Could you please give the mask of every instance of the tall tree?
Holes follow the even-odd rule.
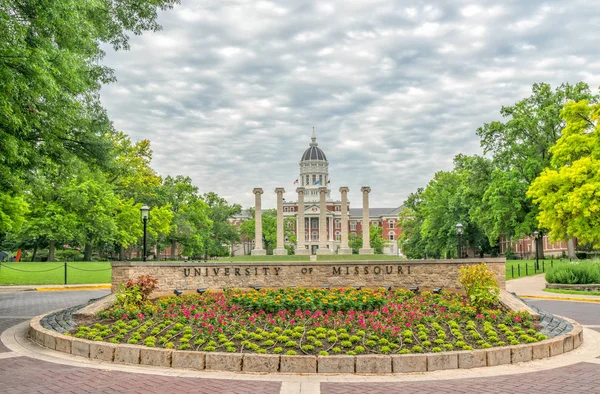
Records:
[[[227,253],[230,246],[234,243],[240,240],[239,232],[230,222],[230,218],[241,212],[241,206],[238,204],[229,205],[226,200],[220,197],[215,192],[210,192],[203,195],[204,202],[208,205],[209,211],[208,217],[212,222],[212,230],[206,250],[206,255],[217,256],[221,256]]]
[[[591,104],[586,100],[566,104],[562,112],[562,116],[567,125],[563,131],[562,136],[550,150],[552,154],[551,164],[532,184],[527,194],[539,208],[539,223],[549,229],[551,238],[555,240],[567,241],[572,237],[577,237],[581,243],[600,248],[600,122],[600,104]]]
[[[585,99],[596,101],[598,97],[592,95],[587,84],[581,82],[575,85],[563,84],[553,91],[548,83],[533,84],[532,95],[511,106],[502,107],[500,114],[508,120],[504,122],[497,121],[485,124],[477,130],[484,152],[492,155],[495,168],[491,176],[491,182],[483,197],[483,202],[487,208],[480,213],[478,220],[489,239],[494,242],[502,233],[510,237],[528,235],[540,227],[536,218],[538,211],[526,194],[527,190],[536,177],[550,164],[551,154],[550,149],[560,137],[565,124],[559,115],[564,104],[570,100],[578,101]]]

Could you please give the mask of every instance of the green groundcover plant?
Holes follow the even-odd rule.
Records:
[[[567,262],[556,265],[546,273],[546,281],[550,283],[571,284],[600,284],[600,263],[599,259],[594,261]]]
[[[416,294],[405,290],[387,291],[383,289],[287,289],[209,291],[201,295],[168,296],[134,306],[118,304],[98,314],[98,321],[94,324],[80,326],[70,334],[76,337],[115,343],[141,344],[150,347],[185,350],[281,354],[303,354],[324,356],[338,354],[399,354],[479,349],[515,344],[536,342],[545,339],[527,313],[506,312],[496,308],[480,308],[473,306],[467,297],[452,293],[433,294],[429,293]]]

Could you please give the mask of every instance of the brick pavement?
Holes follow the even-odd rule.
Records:
[[[75,367],[51,363],[26,357],[18,357],[6,359],[0,359],[0,393],[64,393],[68,392],[85,393],[185,393],[251,393],[272,394],[279,393],[281,388],[281,382],[238,380],[226,380],[206,378],[194,378],[151,375]]]
[[[591,393],[596,394],[600,393],[600,365],[583,362],[564,367],[532,373],[491,377],[448,380],[439,380],[391,383],[321,383],[321,394],[336,394],[359,393],[363,394],[378,393],[472,393],[501,393],[512,394],[519,393],[562,394],[571,392],[576,393]]]

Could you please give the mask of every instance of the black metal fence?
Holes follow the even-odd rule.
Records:
[[[54,267],[46,269],[27,269],[27,263],[0,263],[0,283],[6,283],[11,280],[6,278],[10,276],[15,283],[10,283],[13,284],[42,284],[69,284],[69,279],[72,278],[75,284],[88,283],[95,283],[85,281],[86,276],[88,277],[94,273],[111,271],[111,267],[105,268],[95,269],[79,267],[67,262],[61,263],[36,263],[37,268],[41,265],[55,265]],[[13,274],[8,273],[13,270]],[[22,265],[17,268],[16,265]],[[107,282],[105,280],[100,282]]]

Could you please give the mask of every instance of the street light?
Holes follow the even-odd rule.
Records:
[[[146,262],[146,257],[147,251],[146,253],[147,243],[147,223],[149,219],[149,208],[145,203],[141,208],[141,215],[143,223],[143,261]]]
[[[539,233],[537,230],[533,232],[533,233],[535,240],[535,246],[536,264],[536,271],[539,270],[539,265],[538,240]]]
[[[458,236],[458,257],[459,259],[462,258],[462,240],[463,226],[460,222],[456,224],[456,229]]]

